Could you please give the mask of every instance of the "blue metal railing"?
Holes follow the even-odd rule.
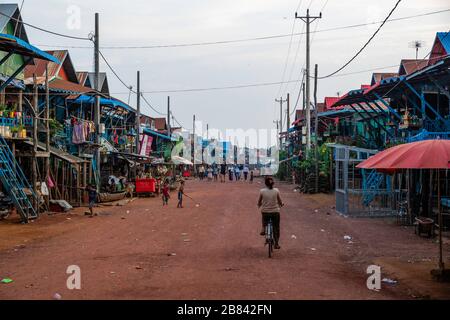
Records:
[[[439,139],[450,139],[450,131],[446,132],[430,132],[425,129],[424,128],[421,132],[414,136],[408,138],[406,142],[414,142],[426,140]]]
[[[37,202],[37,196],[24,174],[20,166],[17,162],[8,145],[4,138],[0,135],[0,178],[5,188],[5,190],[11,198],[24,222],[26,222],[31,218],[36,218],[38,215],[33,206],[24,189],[28,189],[32,197]]]

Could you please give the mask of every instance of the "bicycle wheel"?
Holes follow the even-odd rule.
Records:
[[[270,258],[272,257],[273,249],[273,241],[269,241],[268,246],[268,257]]]
[[[273,253],[273,246],[274,242],[273,235],[273,227],[271,222],[270,221],[267,227],[267,234],[268,252],[268,257],[271,258]]]

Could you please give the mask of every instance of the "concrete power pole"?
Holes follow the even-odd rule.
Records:
[[[279,102],[280,104],[280,115],[279,126],[277,129],[279,130],[279,134],[280,148],[281,150],[282,139],[281,134],[283,130],[283,117],[282,119],[283,113],[283,103],[288,101],[283,99],[281,96],[280,99],[275,99],[275,102]]]
[[[195,159],[195,142],[196,138],[195,133],[195,127],[196,117],[194,113],[193,118],[193,130],[191,146],[192,148],[192,160],[194,172],[194,176],[196,176],[197,173]]]
[[[311,127],[310,102],[310,61],[310,24],[317,19],[319,19],[322,17],[321,13],[317,16],[310,16],[308,8],[306,16],[298,16],[297,11],[295,14],[295,18],[301,20],[306,23],[306,120],[307,130],[306,134],[307,134],[306,142],[308,151],[311,147],[311,130],[310,125]]]
[[[94,49],[94,74],[95,72],[94,82],[95,90],[100,93],[99,72],[99,14],[95,12],[95,26]],[[94,115],[94,119],[96,131],[96,143],[98,147],[101,143],[100,138],[100,98],[98,94],[96,94],[95,98]],[[96,162],[96,174],[98,179],[97,184],[97,188],[100,192],[101,184],[101,172],[100,161],[101,163],[100,154],[100,148],[96,149],[94,157]]]
[[[168,132],[168,136],[171,137],[171,133],[170,118],[171,113],[170,112],[170,96],[168,96],[167,99],[167,124]]]
[[[318,70],[318,66],[319,65],[315,64],[314,81],[314,95],[315,117],[315,127],[314,131],[315,135],[314,147],[315,153],[315,173],[316,177],[315,182],[315,192],[318,193],[319,191],[319,154],[318,147],[319,149],[318,142],[318,114],[317,93],[317,84]]]
[[[287,106],[287,121],[286,130],[288,131],[290,127],[290,95],[291,94],[287,93],[287,100],[286,98]]]
[[[137,108],[136,117],[136,154],[139,154],[140,150],[140,125],[140,71],[137,71],[137,97],[136,110]]]

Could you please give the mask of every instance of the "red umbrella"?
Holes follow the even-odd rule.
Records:
[[[399,145],[385,150],[373,156],[359,164],[356,168],[369,169],[376,169],[379,171],[391,173],[399,169],[446,169],[450,169],[450,140],[427,140]],[[439,268],[442,275],[444,272],[444,268],[442,250],[442,216],[440,200],[440,187],[439,170],[437,170],[438,190],[439,248]]]
[[[426,140],[422,141],[399,145],[382,151],[357,165],[358,168],[383,170],[408,169],[450,169],[450,140]]]

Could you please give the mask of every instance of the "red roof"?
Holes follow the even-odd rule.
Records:
[[[73,93],[86,93],[95,92],[95,90],[91,88],[85,87],[75,83],[68,81],[60,79],[55,79],[50,82],[49,83],[49,88],[57,90],[66,91]]]
[[[400,63],[399,73],[397,74],[402,75],[408,75],[422,69],[423,68],[427,66],[428,62],[428,60],[424,59],[402,59]]]
[[[166,122],[166,118],[156,118],[154,119],[155,123],[155,128],[158,130],[167,130]]]
[[[324,98],[325,108],[328,109],[332,108],[332,105],[340,99],[340,97],[326,97]]]
[[[48,75],[50,80],[57,77],[62,73],[69,80],[75,83],[78,83],[78,81],[73,64],[72,64],[68,50],[57,50],[53,51],[45,51],[55,57],[62,63],[60,64],[39,59],[35,59],[35,65],[27,65],[24,70],[24,74],[25,78],[31,78],[34,74],[37,77],[45,77],[46,66],[48,62]]]
[[[373,85],[382,80],[393,77],[397,77],[398,75],[398,73],[373,73],[372,76],[371,85]]]

